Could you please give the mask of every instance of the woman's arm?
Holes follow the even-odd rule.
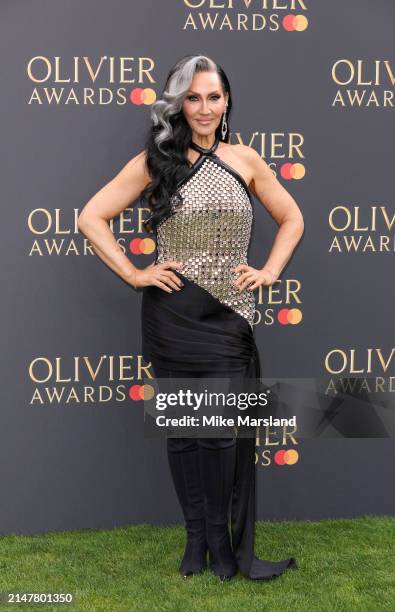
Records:
[[[134,284],[133,280],[135,276],[136,268],[122,251],[109,227],[108,221],[117,216],[137,199],[150,180],[145,167],[145,152],[143,151],[128,162],[115,177],[97,192],[85,205],[79,215],[77,223],[79,229],[89,240],[96,254],[114,271],[124,280],[130,284]]]
[[[78,229],[88,238],[96,254],[115,272],[125,281],[135,287],[155,284],[165,290],[170,291],[167,286],[175,288],[179,287],[179,279],[174,273],[166,269],[171,266],[176,267],[177,262],[168,262],[156,266],[150,265],[144,270],[138,270],[123,252],[109,227],[108,221],[117,216],[125,209],[137,200],[143,190],[151,180],[145,164],[146,154],[143,150],[128,162],[115,177],[96,193],[85,205],[79,215],[77,222]]]
[[[254,275],[248,266],[241,265],[236,267],[235,271],[245,272],[234,282],[242,291],[253,281],[255,282],[247,288],[253,290],[262,284],[271,284],[277,280],[303,234],[304,230],[304,222],[302,214],[295,200],[281,184],[277,179],[268,165],[252,147],[244,146],[246,158],[252,171],[252,179],[249,187],[279,226],[270,254],[264,266]]]

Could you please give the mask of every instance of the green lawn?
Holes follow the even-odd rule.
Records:
[[[201,576],[184,579],[177,573],[184,546],[184,530],[182,526],[172,527],[133,526],[104,531],[88,530],[29,536],[1,536],[0,592],[73,592],[76,597],[75,610],[110,611],[136,611],[140,612],[163,611],[175,612],[198,611],[244,612],[268,610],[275,612],[330,610],[347,612],[361,610],[372,611],[395,610],[394,569],[395,518],[366,516],[361,518],[310,522],[257,522],[256,552],[258,557],[276,560],[295,555],[299,568],[287,570],[283,575],[269,581],[255,582],[237,575],[231,582],[222,584],[208,571]],[[71,610],[72,606],[40,606],[40,610]],[[2,605],[1,609],[35,609],[30,605]]]

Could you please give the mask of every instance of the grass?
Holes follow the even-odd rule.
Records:
[[[185,539],[183,526],[158,527],[148,525],[123,527],[110,530],[87,530],[49,533],[29,536],[11,535],[1,537],[0,592],[73,592],[76,598],[74,610],[102,612],[130,611],[143,612],[161,611],[172,612],[219,611],[223,612],[286,611],[375,611],[394,610],[395,595],[394,582],[394,546],[395,518],[365,516],[353,519],[289,522],[258,522],[256,530],[256,553],[258,557],[274,560],[295,556],[299,567],[271,580],[259,582],[248,580],[238,575],[229,583],[220,584],[209,570],[202,575],[184,579],[177,572],[183,552]],[[72,610],[73,606],[3,605],[0,609]]]

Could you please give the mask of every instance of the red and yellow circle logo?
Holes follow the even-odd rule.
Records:
[[[284,163],[280,169],[280,173],[281,177],[287,180],[298,180],[302,179],[305,175],[306,171],[304,165],[300,163]]]
[[[134,384],[129,390],[129,396],[133,401],[148,400],[152,399],[155,393],[154,389],[151,385],[147,384],[143,385],[139,384]]]
[[[130,241],[129,248],[130,252],[135,255],[149,255],[153,253],[155,249],[155,241],[151,238],[135,238]]]
[[[282,449],[277,451],[274,455],[274,462],[278,465],[293,465],[297,463],[299,458],[299,455],[296,449]]]
[[[308,20],[306,16],[302,14],[297,15],[289,14],[283,18],[282,22],[283,28],[287,31],[295,31],[300,32],[305,30],[308,26]]]
[[[279,322],[283,325],[293,324],[294,325],[300,323],[302,319],[302,311],[298,308],[293,308],[289,309],[287,308],[283,308],[278,312],[277,317]]]
[[[132,104],[139,105],[151,105],[156,99],[156,92],[151,88],[134,88],[129,95],[129,99]]]

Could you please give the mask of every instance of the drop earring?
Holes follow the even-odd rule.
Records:
[[[224,141],[227,132],[228,126],[227,127],[226,117],[227,103],[223,115],[222,119],[221,132],[222,138]]]

